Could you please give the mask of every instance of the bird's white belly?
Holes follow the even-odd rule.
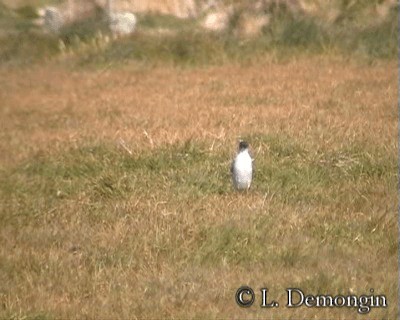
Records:
[[[235,186],[238,189],[247,189],[250,187],[252,179],[252,161],[250,157],[241,157],[239,155],[235,162],[233,170],[233,178]]]

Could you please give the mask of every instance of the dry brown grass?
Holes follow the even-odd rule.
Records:
[[[328,148],[335,148],[352,141],[377,144],[394,148],[397,122],[396,95],[396,65],[390,62],[384,62],[368,67],[331,59],[314,58],[280,64],[267,61],[261,66],[235,66],[184,70],[162,69],[144,70],[129,66],[119,70],[108,70],[71,72],[54,66],[38,67],[27,70],[2,70],[0,97],[3,105],[2,112],[3,127],[1,145],[3,155],[2,162],[7,159],[14,163],[50,146],[52,151],[57,145],[90,139],[112,140],[121,137],[135,149],[156,147],[166,143],[170,144],[189,139],[207,140],[218,145],[234,143],[240,135],[280,133],[305,139],[307,144]]]
[[[258,65],[182,69],[176,68],[141,68],[131,64],[119,69],[74,71],[52,64],[25,69],[3,69],[0,73],[0,167],[5,182],[1,190],[0,267],[0,316],[119,318],[217,318],[361,318],[354,309],[288,309],[264,310],[254,306],[250,309],[241,309],[235,305],[234,293],[243,283],[258,288],[266,285],[284,306],[286,287],[300,287],[311,293],[346,293],[369,294],[369,287],[388,296],[388,309],[373,309],[367,318],[397,318],[397,122],[397,66],[395,62],[379,62],[373,65],[364,65],[338,58],[308,57],[277,63],[267,59]],[[256,156],[257,172],[253,189],[248,195],[239,195],[230,190],[228,168],[238,137],[247,137]],[[285,187],[282,179],[265,173],[274,165],[287,166],[288,170],[321,168],[328,177],[318,186],[297,180]],[[86,166],[90,169],[102,162],[100,178],[90,173],[60,179],[56,166]],[[189,158],[171,169],[175,151]],[[143,170],[139,161],[130,172],[129,158],[150,161]],[[110,193],[101,187],[104,180],[118,181]],[[132,152],[132,157],[117,145],[120,138]],[[281,140],[283,152],[275,151],[278,145],[274,137]],[[292,146],[303,150],[285,155]],[[194,180],[187,183],[185,172]],[[94,147],[101,151],[83,151]],[[302,193],[297,188],[311,188]]]

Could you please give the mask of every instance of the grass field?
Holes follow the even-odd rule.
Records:
[[[282,61],[271,56],[249,64],[226,63],[220,66],[183,68],[177,67],[145,67],[132,61],[116,68],[72,69],[54,62],[23,68],[2,68],[0,75],[0,204],[0,318],[29,318],[42,319],[84,317],[95,318],[265,318],[397,319],[397,238],[397,65],[395,61],[377,61],[368,64],[336,56],[304,55]],[[319,309],[309,308],[288,309],[284,307],[287,287],[298,287],[311,294],[369,294],[370,287],[388,298],[387,309],[374,309],[367,315],[359,315],[354,308]],[[245,138],[250,144],[255,161],[254,183],[248,194],[239,194],[232,189],[229,168],[239,138]],[[238,287],[245,284],[257,289],[266,286],[282,307],[272,310],[259,308],[259,299],[251,309],[240,309],[233,298]]]
[[[388,6],[389,1],[331,1],[338,18],[331,21],[322,10],[317,15],[291,14],[285,7],[273,9],[270,23],[255,39],[238,37],[239,13],[247,8],[248,1],[235,0],[237,7],[226,31],[217,34],[203,32],[199,20],[185,20],[154,14],[138,14],[138,29],[132,36],[112,41],[105,21],[100,15],[64,27],[58,35],[46,34],[35,22],[37,6],[61,3],[57,0],[0,0],[0,318],[46,319],[63,318],[150,318],[347,319],[397,319],[398,315],[398,82],[398,6]],[[359,315],[356,308],[285,308],[288,287],[301,288],[306,294],[353,295],[385,294],[389,307],[372,309],[368,315]],[[255,174],[251,190],[243,195],[232,190],[229,167],[241,138],[249,141],[255,161]],[[234,294],[241,285],[250,285],[257,293],[255,305],[247,310],[237,307]],[[269,295],[280,303],[279,309],[259,308],[261,287],[269,288]]]

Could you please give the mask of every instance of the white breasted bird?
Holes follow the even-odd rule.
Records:
[[[253,165],[252,163],[253,161],[248,151],[248,143],[244,141],[240,141],[238,153],[232,163],[231,168],[232,178],[234,186],[237,190],[248,190],[250,187],[252,181]]]

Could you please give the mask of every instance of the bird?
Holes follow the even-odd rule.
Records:
[[[249,146],[246,141],[239,141],[239,147],[238,152],[232,163],[231,167],[231,171],[233,184],[236,190],[248,190],[251,186],[253,170],[253,160],[250,155],[248,150]]]

